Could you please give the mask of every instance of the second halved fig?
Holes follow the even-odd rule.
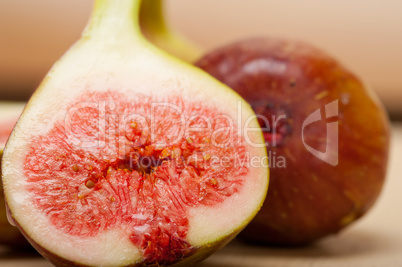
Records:
[[[25,105],[25,103],[9,102],[0,102],[0,160],[1,160],[5,144]],[[29,244],[16,227],[14,227],[8,222],[1,180],[0,183],[0,244],[13,246],[21,248],[22,247],[30,247]],[[1,165],[0,167],[0,173],[1,171]]]
[[[264,201],[268,183],[267,162],[263,138],[252,110],[238,95],[206,74],[163,53],[147,43],[141,36],[138,24],[139,0],[98,0],[88,27],[81,38],[52,69],[27,105],[5,148],[2,165],[2,174],[6,200],[16,224],[39,252],[58,266],[137,266],[185,264],[201,260],[228,242],[252,219]]]

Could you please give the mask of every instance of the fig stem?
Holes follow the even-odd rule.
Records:
[[[179,33],[173,30],[166,21],[166,18],[164,14],[164,2],[161,0],[142,0],[140,8],[140,23],[142,32],[145,37],[156,46],[174,56],[188,62],[193,62],[202,55],[201,49],[195,44]]]
[[[84,31],[83,36],[85,38],[90,38],[105,42],[123,42],[128,39],[143,40],[139,23],[139,11],[142,0],[95,0],[93,11],[87,27]]]
[[[162,0],[143,0],[141,4],[140,11],[140,24],[144,27],[148,29],[146,30],[155,33],[164,33],[169,30],[166,25],[163,11],[163,7]]]

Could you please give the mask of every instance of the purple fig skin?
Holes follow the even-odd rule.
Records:
[[[300,245],[310,243],[330,234],[336,233],[358,219],[370,209],[379,195],[385,179],[389,152],[390,126],[386,112],[376,98],[357,77],[330,56],[312,46],[298,42],[267,38],[241,41],[218,49],[206,55],[195,64],[236,91],[250,103],[255,112],[267,118],[266,123],[260,118],[260,123],[264,130],[270,162],[270,186],[267,198],[261,210],[256,217],[240,235],[243,239],[259,243],[279,245]],[[311,148],[333,156],[331,165],[311,153]],[[321,120],[303,125],[308,117],[319,109]],[[335,116],[326,116],[325,107],[332,102],[337,107]],[[332,121],[338,130],[338,134],[332,135],[327,139],[327,127]],[[331,147],[326,152],[326,144],[335,144],[338,140],[338,149]]]

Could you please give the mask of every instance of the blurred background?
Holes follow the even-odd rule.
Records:
[[[402,119],[402,0],[325,0],[198,0],[164,0],[167,18],[170,25],[196,43],[206,52],[215,48],[246,37],[267,36],[275,36],[306,41],[323,49],[335,56],[347,66],[362,77],[377,93],[394,119]],[[65,1],[43,0],[0,0],[0,100],[27,100],[55,61],[60,57],[79,36],[88,18],[92,4],[92,0],[73,0]]]

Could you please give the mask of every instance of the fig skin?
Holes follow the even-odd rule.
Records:
[[[285,116],[278,124],[286,125],[285,129],[276,129],[283,141],[266,145],[270,158],[270,186],[266,201],[257,216],[239,236],[246,240],[263,244],[284,245],[304,245],[338,232],[365,214],[373,205],[381,191],[385,179],[389,152],[390,126],[386,113],[374,94],[357,77],[329,55],[307,44],[293,41],[266,38],[245,40],[218,49],[208,54],[198,61],[196,65],[236,91],[250,103],[256,113],[264,115],[264,107],[269,107],[269,112],[265,116],[270,120],[270,115]],[[307,145],[321,152],[325,152],[326,136],[326,122],[338,122],[338,162],[333,166],[319,159],[308,151],[302,140],[302,123],[317,109],[321,109],[323,120],[304,127],[304,140]],[[338,100],[338,117],[325,119],[325,105]],[[270,126],[275,128],[275,122],[271,119]]]

